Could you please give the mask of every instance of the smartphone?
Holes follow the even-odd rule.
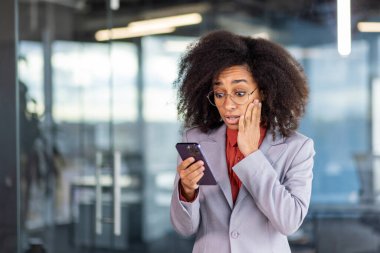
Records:
[[[200,144],[196,143],[176,143],[176,148],[182,160],[185,160],[190,157],[194,157],[196,162],[197,161],[202,160],[204,163],[205,170],[204,171],[204,175],[197,184],[202,185],[216,185],[217,183],[214,177],[205,157],[203,153],[202,152]]]

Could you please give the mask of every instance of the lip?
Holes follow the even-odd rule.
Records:
[[[240,115],[224,115],[225,118],[240,118]]]
[[[224,117],[225,123],[232,125],[234,125],[239,123],[240,115],[225,115]]]

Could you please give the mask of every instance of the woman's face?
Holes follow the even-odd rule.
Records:
[[[251,73],[246,65],[237,65],[224,69],[213,81],[213,88],[216,106],[219,112],[221,117],[228,128],[238,130],[239,120],[240,116],[244,115],[249,104],[256,99],[261,100],[260,94],[257,83],[255,82]]]

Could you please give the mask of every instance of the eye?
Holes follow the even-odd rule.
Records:
[[[244,97],[246,94],[246,92],[244,91],[236,91],[235,94],[236,97]]]
[[[220,99],[224,97],[225,95],[225,93],[221,92],[214,92],[214,94],[215,98]]]

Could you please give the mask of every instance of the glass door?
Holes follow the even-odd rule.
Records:
[[[137,89],[137,74],[138,70],[137,49],[134,44],[125,42],[96,42],[95,33],[98,28],[111,28],[113,10],[110,1],[100,1],[96,4],[88,6],[85,1],[19,1],[19,48],[18,63],[20,104],[19,102],[20,138],[21,225],[21,252],[110,252],[128,249],[141,241],[142,172],[143,160],[139,139],[142,125],[139,115]]]

